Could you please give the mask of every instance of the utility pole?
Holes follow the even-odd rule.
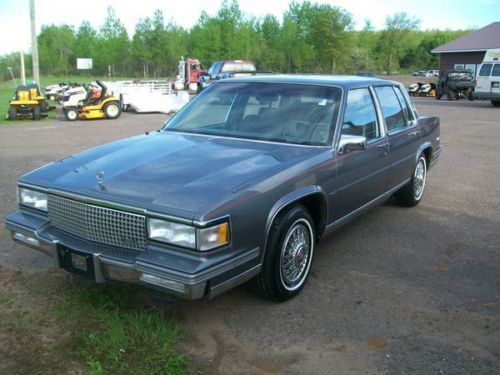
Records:
[[[33,78],[36,84],[40,85],[39,67],[38,48],[35,20],[35,0],[29,0],[30,4],[30,13],[31,33],[32,55]]]

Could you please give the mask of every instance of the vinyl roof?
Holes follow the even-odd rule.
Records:
[[[430,51],[434,53],[471,52],[481,52],[490,49],[500,48],[500,22],[494,22],[482,28],[465,35],[460,38],[438,47]]]

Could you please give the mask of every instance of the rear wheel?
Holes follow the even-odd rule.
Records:
[[[43,112],[44,113],[49,111],[49,105],[46,101],[42,101],[40,104],[41,112]]]
[[[33,107],[33,120],[40,120],[41,118],[41,107],[38,105],[37,105]]]
[[[120,106],[118,102],[110,102],[112,103],[107,103],[104,107],[104,112],[106,116],[106,118],[111,119],[115,119],[119,117],[121,113],[121,111]]]
[[[302,289],[308,277],[315,247],[315,234],[314,223],[308,211],[302,206],[298,205],[291,208],[276,219],[272,226],[261,271],[254,281],[258,292],[265,298],[278,301],[285,301],[297,295]]]
[[[417,205],[421,200],[423,196],[426,182],[427,166],[425,155],[422,153],[419,157],[416,164],[411,180],[406,185],[396,192],[395,197],[399,204],[404,206],[411,207]]]
[[[12,121],[17,119],[17,109],[14,107],[9,107],[8,114],[8,120],[10,120]]]
[[[76,109],[72,108],[67,108],[69,109],[65,109],[64,112],[65,116],[68,121],[74,121],[78,119],[78,113]]]
[[[494,107],[500,107],[500,100],[492,100],[491,102]]]

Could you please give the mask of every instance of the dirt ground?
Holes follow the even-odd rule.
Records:
[[[348,373],[393,374],[446,374],[497,373],[500,366],[500,178],[497,165],[500,158],[499,109],[492,107],[489,102],[456,102],[416,99],[415,103],[420,113],[441,116],[441,137],[445,150],[438,166],[429,173],[426,193],[420,206],[410,209],[399,207],[390,201],[355,220],[321,242],[316,252],[309,281],[300,296],[288,302],[279,304],[263,301],[244,285],[213,300],[193,301],[159,300],[144,293],[144,300],[155,299],[172,319],[178,322],[187,332],[181,347],[192,356],[201,373],[242,374],[278,373],[295,374],[344,374]],[[160,128],[167,115],[136,115],[126,113],[119,120],[84,122],[46,121],[0,127],[0,219],[16,208],[15,183],[17,176],[58,158],[102,143]],[[13,243],[0,225],[0,284],[11,282],[17,277],[43,276],[56,283],[68,282],[44,255]],[[0,336],[0,347],[6,344],[4,331]]]

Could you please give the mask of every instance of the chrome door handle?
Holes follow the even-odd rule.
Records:
[[[410,136],[418,136],[420,133],[420,131],[414,131],[407,134]]]

